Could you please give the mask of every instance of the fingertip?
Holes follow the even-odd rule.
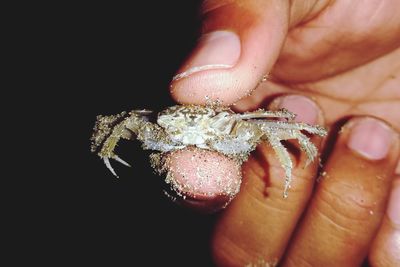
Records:
[[[247,1],[240,4],[230,1],[214,1],[214,5],[209,3],[204,9],[203,34],[196,47],[173,79],[170,90],[173,98],[180,103],[188,103],[203,104],[211,100],[218,101],[223,105],[229,105],[248,95],[258,84],[264,75],[270,70],[278,55],[286,34],[288,21],[286,1]]]
[[[361,156],[369,160],[374,161],[385,159],[391,154],[398,154],[399,140],[399,136],[391,126],[380,120],[372,117],[362,117],[353,119],[348,123],[346,124],[345,129],[350,129],[350,133],[347,140],[347,144],[350,149]]]
[[[324,124],[324,118],[323,113],[320,107],[311,99],[305,96],[301,95],[286,95],[275,98],[268,107],[275,109],[280,109],[284,108],[296,114],[295,121],[300,122],[307,123],[313,125],[315,124],[322,125]]]
[[[236,102],[243,97],[251,93],[252,89],[242,86],[240,75],[236,73],[233,69],[217,69],[215,70],[203,70],[197,73],[193,74],[178,81],[174,81],[171,85],[170,92],[173,99],[177,102],[183,104],[197,104],[201,105],[206,104],[210,101],[214,102],[218,102],[222,105],[228,106]]]
[[[240,37],[234,31],[224,30],[216,30],[202,35],[198,41],[197,46],[192,53],[191,57],[182,68],[184,70],[173,77],[172,81],[177,81],[190,76],[195,73],[207,70],[220,69],[228,69],[234,67],[240,57],[241,49]]]
[[[394,229],[395,229],[399,232],[398,234],[400,235],[400,175],[398,176],[397,176],[393,184],[393,186],[390,197],[388,205],[387,213],[390,220]],[[400,248],[400,243],[399,246]]]
[[[391,193],[387,210],[387,216],[383,218],[383,221],[377,234],[372,244],[371,249],[369,255],[369,260],[372,265],[377,267],[384,266],[400,266],[400,219],[400,176],[397,176],[393,183],[393,187]]]
[[[239,191],[241,180],[240,164],[234,160],[226,157],[219,153],[193,147],[175,151],[168,156],[167,163],[168,172],[166,181],[181,199],[181,203],[192,208],[209,211],[215,211],[226,206]]]

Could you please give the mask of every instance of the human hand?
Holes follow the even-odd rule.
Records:
[[[237,102],[234,108],[240,111],[262,107],[269,103],[269,108],[284,107],[298,114],[297,120],[324,125],[330,129],[335,142],[333,146],[314,137],[313,142],[326,153],[321,177],[314,191],[313,186],[318,170],[318,161],[305,168],[303,155],[294,158],[293,183],[287,199],[282,199],[283,183],[283,171],[268,145],[262,145],[243,167],[243,179],[241,191],[223,212],[216,225],[212,243],[213,254],[217,264],[223,266],[244,266],[249,263],[266,262],[280,262],[284,266],[358,266],[367,255],[372,266],[400,266],[400,168],[399,164],[400,144],[400,20],[400,6],[394,1],[285,1],[279,0],[253,1],[205,1],[203,5],[203,35],[198,45],[171,84],[171,94],[180,103],[203,103],[208,99],[218,99],[227,105]],[[197,152],[196,156],[219,162],[218,169],[206,163],[197,167],[213,172],[235,168],[234,163],[210,152]],[[201,200],[195,203],[204,207],[213,206],[221,191],[221,187],[212,184],[200,189],[213,193],[205,195],[200,192],[182,192],[194,197],[201,194]],[[177,157],[171,164],[190,170],[187,157]],[[270,73],[267,81],[260,83],[266,73]],[[339,133],[334,131],[337,126],[341,126]],[[245,97],[255,88],[252,96]]]

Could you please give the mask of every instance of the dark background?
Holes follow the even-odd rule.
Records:
[[[16,64],[27,72],[21,76],[29,85],[24,93],[14,90],[19,96],[24,129],[20,131],[19,148],[13,147],[19,156],[18,164],[12,167],[17,185],[6,203],[12,203],[8,217],[12,218],[7,247],[17,254],[12,256],[14,263],[27,260],[31,263],[73,266],[178,266],[212,266],[209,241],[216,215],[202,215],[172,203],[163,193],[163,179],[153,173],[148,161],[149,153],[142,150],[137,142],[121,142],[117,153],[133,166],[128,168],[116,162],[112,162],[121,179],[114,178],[99,158],[90,152],[90,138],[96,115],[101,114],[106,115],[143,108],[159,111],[174,103],[169,94],[168,86],[173,75],[196,42],[199,24],[198,1],[135,1],[126,6],[116,3],[98,4],[75,4],[51,6],[20,7],[22,12],[29,16],[23,21],[13,20],[20,29],[14,35],[21,35],[21,41],[14,42],[19,54]]]
[[[67,70],[73,82],[68,89],[76,98],[70,105],[71,113],[78,123],[74,129],[83,139],[79,144],[79,161],[72,180],[74,189],[65,201],[65,208],[73,208],[67,214],[64,231],[68,244],[65,248],[65,258],[73,261],[81,256],[86,265],[105,263],[109,266],[119,266],[118,262],[131,266],[212,266],[209,250],[209,240],[215,215],[201,215],[174,204],[163,193],[163,178],[154,174],[148,162],[149,153],[142,150],[137,142],[121,142],[119,149],[120,156],[131,164],[132,168],[125,167],[115,162],[112,162],[121,179],[113,177],[98,157],[89,153],[89,139],[96,114],[115,114],[121,111],[144,108],[158,111],[174,103],[170,97],[168,88],[170,80],[196,41],[198,29],[198,3],[193,1],[135,1],[133,5],[123,6],[116,4],[97,6],[77,7],[76,17],[71,15],[72,25],[67,36],[72,36],[71,40],[65,40],[71,49],[69,54],[73,60]],[[70,183],[71,177],[63,177],[66,183]]]

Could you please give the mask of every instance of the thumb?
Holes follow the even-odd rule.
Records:
[[[288,29],[289,1],[275,0],[251,0],[243,1],[221,0],[204,1],[201,11],[203,15],[202,34],[196,47],[173,79],[171,86],[171,93],[176,102],[183,103],[203,104],[208,100],[218,100],[224,105],[230,105],[250,93],[270,70],[275,62],[282,46]]]

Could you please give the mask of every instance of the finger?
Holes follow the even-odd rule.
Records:
[[[224,105],[228,105],[249,94],[257,85],[265,74],[268,73],[277,58],[287,32],[289,16],[289,1],[276,0],[262,1],[255,0],[243,1],[205,1],[202,8],[203,18],[202,35],[197,46],[175,76],[171,85],[171,93],[177,102],[202,104],[209,100],[220,100]]]
[[[305,168],[307,159],[303,152],[297,157],[293,155],[292,160],[294,164],[292,185],[286,200],[282,197],[284,186],[284,172],[271,147],[263,143],[243,167],[243,181],[241,191],[219,218],[212,241],[212,249],[215,260],[220,266],[243,266],[260,262],[268,263],[272,265],[278,261],[284,251],[293,230],[307,202],[312,191],[314,179],[318,168],[318,159]],[[310,99],[300,96],[287,96],[275,100],[273,105],[286,108],[298,114],[297,118],[306,119],[310,123],[323,124],[322,115],[316,105]],[[322,141],[317,137],[312,137],[312,142],[320,149]]]
[[[276,79],[280,79],[297,83],[314,81],[333,76],[371,61],[398,48],[400,44],[400,15],[399,17],[400,7],[395,1],[329,1],[324,10],[290,31],[283,47],[278,61],[274,68],[273,75]]]
[[[393,184],[386,215],[383,220],[377,235],[374,241],[369,254],[369,259],[371,266],[379,267],[390,266],[400,266],[400,177],[399,175]]]
[[[202,212],[213,212],[227,205],[238,192],[241,184],[241,178],[240,165],[236,161],[225,156],[217,152],[192,147],[180,150],[171,153],[166,160],[167,174],[166,182],[170,184],[173,191],[172,196],[176,195],[179,203]]]
[[[399,155],[399,139],[397,134],[388,126],[381,121],[373,118],[353,118],[343,127],[330,157],[324,167],[324,175],[303,219],[293,238],[282,266],[301,266],[305,264],[312,266],[359,266],[366,256],[371,242],[378,228],[385,210],[386,203],[390,188],[391,182]]]

